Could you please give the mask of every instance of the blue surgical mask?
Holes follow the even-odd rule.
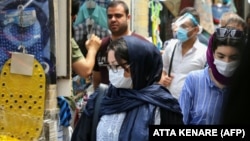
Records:
[[[111,84],[117,88],[126,88],[131,89],[132,87],[132,81],[131,77],[124,77],[124,69],[120,68],[119,69],[118,67],[117,72],[113,72],[110,68],[109,71],[109,79]]]
[[[189,39],[187,33],[188,35],[188,31],[185,29],[181,27],[179,27],[176,33],[177,39],[181,41],[182,42],[184,42],[188,40]]]

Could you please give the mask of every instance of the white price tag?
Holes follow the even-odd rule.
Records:
[[[10,72],[12,73],[24,75],[29,75],[30,77],[33,73],[33,67],[34,59],[34,55],[26,54],[24,53],[12,52],[11,61],[11,68]]]

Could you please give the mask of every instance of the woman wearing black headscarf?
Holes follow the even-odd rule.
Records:
[[[96,135],[94,138],[90,139],[91,132],[90,131],[96,97],[98,94],[98,89],[89,99],[84,112],[73,134],[72,141],[94,140],[123,141],[148,141],[149,125],[159,124],[163,125],[172,124],[182,124],[182,114],[177,100],[170,94],[168,90],[157,83],[160,79],[162,70],[162,59],[159,50],[150,42],[131,36],[125,36],[112,42],[108,49],[109,74],[110,80],[110,84],[106,94],[102,100],[99,115],[100,119],[95,131],[96,131]],[[86,126],[88,119],[89,127]]]

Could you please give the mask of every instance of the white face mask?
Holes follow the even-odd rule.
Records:
[[[109,71],[109,79],[111,84],[117,88],[127,88],[131,89],[132,87],[132,81],[131,77],[124,77],[124,69],[120,68],[119,69],[118,67],[117,72],[113,72],[110,68]]]
[[[238,66],[239,65],[239,61],[234,61],[227,63],[229,62],[225,62],[217,59],[214,59],[214,63],[216,67],[216,68],[220,74],[221,74],[226,77],[231,77]]]

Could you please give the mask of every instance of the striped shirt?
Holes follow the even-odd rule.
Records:
[[[207,66],[206,68],[202,70],[198,70],[190,72],[186,79],[180,96],[179,101],[182,111],[184,124],[206,125],[210,125],[219,124],[220,122],[221,115],[223,103],[225,102],[225,98],[227,91],[228,93],[228,88],[224,88],[222,89],[218,88],[215,84],[211,79],[209,73],[209,69]]]

